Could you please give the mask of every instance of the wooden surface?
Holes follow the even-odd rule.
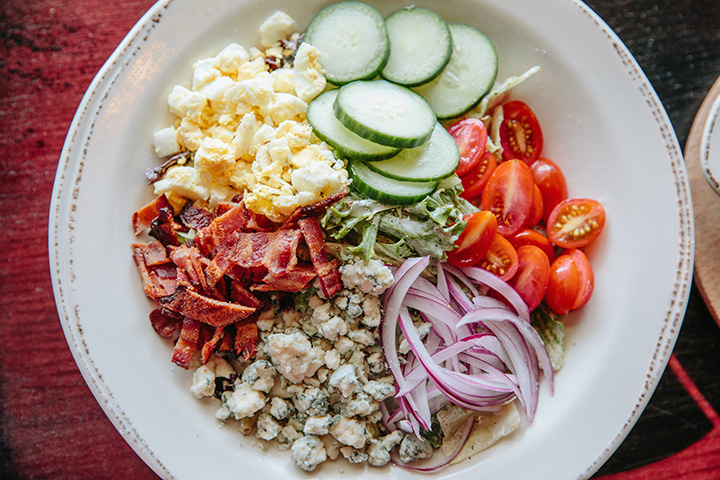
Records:
[[[708,183],[705,177],[702,158],[704,147],[702,143],[703,132],[711,114],[712,107],[716,99],[720,94],[720,77],[713,85],[698,111],[692,126],[686,143],[684,155],[692,192],[696,236],[695,249],[695,282],[711,314],[720,326],[720,197]]]
[[[144,479],[157,478],[126,444],[103,413],[80,376],[63,336],[52,295],[47,252],[47,225],[51,188],[64,138],[78,104],[96,72],[133,25],[152,4],[151,0],[104,1],[2,0],[0,10],[0,479]],[[720,332],[696,287],[692,288],[686,317],[670,364],[648,406],[627,439],[596,475],[606,480],[720,479]],[[615,30],[638,60],[667,110],[681,145],[685,144],[695,115],[720,71],[720,2],[713,0],[591,0],[587,3]],[[242,479],[241,466],[228,465],[228,477]]]

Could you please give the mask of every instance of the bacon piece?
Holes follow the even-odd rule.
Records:
[[[347,191],[342,191],[331,195],[320,201],[313,204],[296,208],[280,227],[277,229],[280,230],[296,228],[298,221],[303,218],[323,214],[326,208],[343,198],[347,193]]]
[[[172,354],[172,362],[185,369],[188,369],[192,356],[197,350],[199,336],[201,323],[195,320],[186,317],[183,321],[180,336],[174,347]]]
[[[150,227],[153,220],[158,217],[159,213],[162,208],[172,208],[169,202],[164,194],[162,194],[132,214],[132,222],[135,235],[138,235]]]
[[[170,263],[171,261],[167,253],[167,248],[160,242],[155,241],[148,243],[132,243],[131,245],[132,249],[139,248],[144,256],[145,264],[149,267]]]
[[[197,231],[206,227],[209,226],[216,217],[216,214],[209,210],[198,207],[191,203],[186,203],[181,210],[179,215],[179,219],[182,225],[189,229],[193,229]]]
[[[234,345],[235,331],[233,326],[226,326],[223,331],[223,335],[219,344],[215,350],[219,352],[234,351]]]
[[[268,242],[262,264],[275,276],[282,276],[288,273],[297,263],[297,250],[301,237],[300,231],[296,230],[283,230],[268,234]]]
[[[165,290],[167,295],[174,293],[177,288],[178,283],[177,280],[177,267],[172,263],[166,263],[168,264],[159,265],[153,268],[153,270],[157,276],[159,284],[162,285]]]
[[[151,311],[149,316],[150,322],[155,331],[163,338],[172,339],[176,332],[181,330],[183,322],[183,318],[181,316],[169,315],[168,312],[164,312],[158,308]]]
[[[208,288],[208,286],[201,261],[201,255],[197,248],[185,244],[172,250],[170,256],[175,265],[187,275],[191,285],[196,286],[200,286],[204,293]]]
[[[167,246],[175,246],[179,245],[177,233],[182,227],[174,220],[172,207],[162,208],[158,211],[158,215],[152,222],[150,228],[149,235],[155,238],[163,244]]]
[[[258,291],[281,291],[295,293],[307,287],[312,280],[316,277],[316,273],[315,268],[311,265],[303,264],[299,264],[292,270],[282,276],[275,276],[269,273],[263,278],[261,284],[251,286],[251,290]]]
[[[323,233],[318,219],[313,217],[310,217],[302,219],[298,222],[302,233],[310,251],[311,260],[319,279],[322,291],[325,298],[330,298],[342,289],[342,282],[340,273],[336,265],[328,261],[325,246]]]
[[[196,244],[202,253],[206,255],[214,254],[216,249],[234,232],[244,230],[248,221],[249,215],[244,203],[240,203],[235,205],[229,210],[215,219],[210,225],[198,231],[194,239]]]
[[[255,297],[255,296],[238,282],[233,280],[230,286],[230,298],[233,302],[252,307],[257,309],[261,306],[263,302]]]
[[[280,224],[273,222],[263,215],[254,212],[248,209],[249,217],[247,228],[259,232],[272,232],[277,231]]]
[[[237,354],[242,356],[245,361],[247,361],[257,353],[258,333],[258,328],[255,320],[251,322],[236,325],[236,331],[234,347]]]
[[[133,250],[133,258],[137,268],[141,276],[143,286],[143,290],[148,298],[157,299],[164,297],[171,292],[168,292],[155,271],[149,269],[145,261],[145,257],[141,248],[135,247]]]
[[[206,276],[210,285],[214,285],[232,268],[236,266],[243,268],[251,268],[262,267],[268,240],[268,234],[263,232],[249,233],[233,232],[218,250],[217,253],[206,269]]]
[[[211,339],[203,343],[201,351],[201,360],[203,364],[207,363],[209,358],[222,338],[225,327],[215,327],[213,335]]]
[[[206,324],[216,327],[225,326],[234,323],[247,317],[256,311],[256,308],[241,305],[222,301],[207,297],[184,287],[179,287],[173,294],[160,299],[160,304],[163,309],[167,309]]]

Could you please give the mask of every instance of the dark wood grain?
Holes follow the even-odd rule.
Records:
[[[55,170],[67,129],[90,80],[131,27],[153,3],[149,0],[110,2],[91,0],[64,2],[46,0],[6,0],[0,3],[0,479],[156,478],[153,472],[137,457],[106,418],[81,377],[65,341],[55,309],[48,263],[47,236],[48,209]],[[643,68],[667,110],[681,145],[685,144],[695,113],[720,71],[720,3],[716,0],[589,0],[589,4],[618,34]],[[666,373],[659,389],[635,428],[599,474],[622,480],[649,478],[705,479],[720,478],[720,434],[670,371]],[[720,332],[694,288],[675,355],[715,411],[720,410]]]

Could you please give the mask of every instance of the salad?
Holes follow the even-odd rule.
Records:
[[[511,88],[535,74],[539,67],[497,82],[498,59],[492,41],[472,26],[448,23],[433,10],[409,6],[385,17],[365,3],[350,1],[323,8],[304,29],[284,12],[276,12],[259,26],[259,47],[230,44],[215,56],[195,62],[190,85],[174,87],[167,100],[176,122],[154,134],[154,146],[162,164],[145,172],[156,198],[133,214],[133,256],[146,295],[158,303],[149,316],[153,329],[172,344],[171,362],[194,373],[190,390],[195,396],[216,398],[218,420],[290,453],[295,466],[310,472],[327,460],[339,459],[381,467],[390,463],[420,472],[433,471],[472,456],[535,417],[543,375],[552,392],[554,372],[564,365],[562,316],[587,304],[594,286],[592,267],[583,251],[604,229],[605,210],[593,199],[568,198],[566,181],[558,164],[542,156],[543,136],[539,120],[527,103],[510,97]]]

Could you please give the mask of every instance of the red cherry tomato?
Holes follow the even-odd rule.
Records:
[[[503,120],[500,126],[499,134],[503,150],[502,157],[507,160],[514,159],[519,159],[531,166],[539,157],[543,147],[543,134],[538,120],[535,114],[528,105],[520,101],[511,101],[503,105]]]
[[[525,228],[512,237],[508,238],[509,242],[517,249],[524,245],[533,245],[543,250],[551,263],[556,259],[555,248],[547,237],[535,230],[529,228]]]
[[[548,238],[556,245],[565,248],[579,248],[588,245],[598,237],[604,228],[606,216],[603,206],[597,201],[590,199],[567,199],[557,205],[550,214],[547,225]]]
[[[542,193],[543,201],[543,219],[547,222],[551,212],[556,205],[567,198],[567,187],[565,178],[559,166],[550,160],[545,158],[540,158],[532,164],[531,169],[534,180]]]
[[[500,164],[488,181],[481,198],[481,209],[492,212],[498,219],[498,233],[506,237],[512,236],[525,227],[529,217],[534,197],[534,183],[530,169],[524,162],[517,160],[510,160]]]
[[[530,211],[530,215],[526,224],[527,227],[531,227],[537,225],[543,218],[543,198],[540,190],[537,185],[534,185],[534,193],[532,206]]]
[[[548,286],[545,296],[545,302],[552,311],[559,315],[563,315],[572,310],[578,309],[585,305],[590,298],[594,287],[594,274],[588,259],[581,250],[571,249],[559,256],[550,266],[550,274]]]
[[[487,130],[483,122],[475,118],[466,118],[456,123],[449,128],[448,132],[456,141],[460,154],[460,161],[456,172],[459,177],[470,171],[478,162],[485,151],[488,135]]]
[[[509,242],[509,241],[499,234],[495,234],[493,241],[485,256],[475,265],[497,275],[501,279],[507,281],[514,276],[518,268],[518,255],[515,249]]]
[[[479,198],[490,177],[497,167],[497,161],[495,155],[489,152],[485,152],[480,158],[473,168],[464,175],[460,177],[463,185],[464,191],[461,196],[470,201]]]
[[[535,309],[541,302],[545,295],[548,285],[550,274],[550,264],[547,255],[538,247],[531,245],[524,245],[517,249],[518,261],[518,270],[508,283],[514,288],[525,302],[531,311]]]
[[[469,266],[474,264],[484,257],[490,248],[497,230],[497,221],[494,215],[486,211],[480,211],[466,217],[467,225],[455,243],[457,247],[448,253],[448,262],[455,266],[460,267]]]

